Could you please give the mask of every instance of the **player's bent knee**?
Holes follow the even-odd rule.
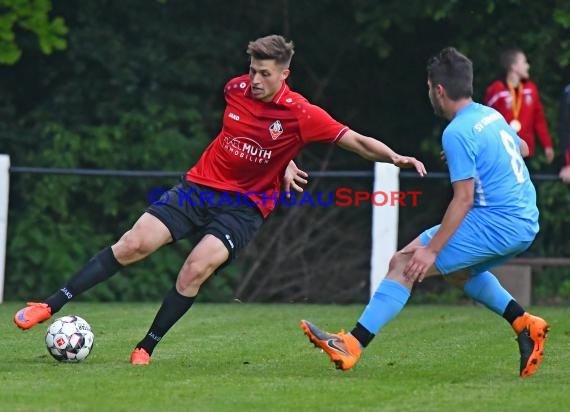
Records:
[[[152,252],[152,248],[146,243],[142,237],[134,233],[130,230],[124,234],[115,246],[114,251],[117,259],[120,261],[124,260],[129,261],[132,259],[146,256]]]
[[[177,289],[182,291],[191,288],[198,288],[206,281],[216,268],[206,262],[191,260],[185,263],[177,279]]]
[[[399,251],[394,254],[390,260],[389,265],[389,272],[402,272],[407,263],[410,259],[410,256],[405,254],[400,251]]]
[[[203,283],[207,280],[208,276],[179,276],[176,281],[176,288],[179,293],[183,294],[190,293],[190,295],[196,295]]]
[[[398,253],[394,254],[389,263],[389,269],[387,274],[385,278],[399,283],[406,287],[410,288],[413,284],[404,276],[404,269],[410,258],[410,256],[401,252],[396,252]]]

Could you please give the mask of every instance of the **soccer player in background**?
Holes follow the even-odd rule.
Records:
[[[535,133],[544,149],[547,163],[551,163],[554,158],[554,151],[538,89],[535,83],[528,79],[530,66],[523,51],[516,48],[504,50],[500,56],[500,62],[505,74],[505,78],[495,81],[487,88],[483,102],[487,105],[494,108],[504,116],[507,122],[521,138],[525,141],[529,148],[529,157],[533,157],[535,150]]]
[[[535,190],[522,156],[528,154],[528,148],[498,112],[491,108],[472,101],[473,85],[472,61],[453,48],[445,48],[427,64],[429,98],[436,114],[450,121],[443,133],[442,142],[454,194],[441,223],[425,231],[391,258],[387,275],[382,281],[350,333],[327,333],[306,320],[301,320],[301,327],[312,342],[324,350],[339,369],[347,370],[353,367],[363,351],[382,328],[402,310],[409,297],[413,284],[429,276],[444,275],[453,283],[461,286],[466,294],[505,319],[512,327],[517,336],[520,352],[520,377],[527,377],[536,371],[543,357],[543,346],[549,326],[544,320],[525,311],[501,285],[489,269],[504,263],[530,246],[539,229]]]
[[[561,151],[564,157],[564,164],[559,173],[559,177],[566,183],[570,183],[570,84],[564,88],[560,104],[559,134]]]
[[[249,43],[247,50],[250,60],[249,73],[232,79],[224,86],[226,105],[220,133],[206,149],[197,163],[188,170],[183,180],[171,189],[158,203],[152,204],[133,226],[115,244],[100,251],[51,296],[39,303],[30,303],[14,315],[14,321],[21,329],[27,329],[48,319],[72,299],[113,275],[123,267],[143,259],[164,245],[197,233],[201,236],[182,266],[174,286],[167,293],[148,332],[131,354],[131,364],[148,364],[155,347],[173,325],[190,309],[201,286],[218,268],[229,263],[250,241],[277,204],[284,173],[288,184],[299,190],[295,182],[304,183],[304,176],[291,161],[307,143],[318,142],[334,144],[374,162],[387,162],[403,168],[413,168],[422,176],[426,174],[424,165],[413,157],[401,156],[380,141],[360,134],[335,120],[321,108],[311,104],[301,95],[289,89],[286,80],[290,73],[290,63],[294,53],[294,45],[278,35],[270,35]]]

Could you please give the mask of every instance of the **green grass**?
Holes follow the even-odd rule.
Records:
[[[131,350],[146,331],[158,304],[70,304],[58,315],[77,314],[87,319],[95,331],[95,347],[89,358],[81,364],[60,364],[49,356],[43,342],[46,324],[24,332],[14,326],[10,318],[20,305],[5,303],[0,306],[0,410],[5,411],[201,411],[467,411],[566,411],[570,402],[569,358],[570,308],[537,308],[533,311],[549,320],[552,332],[546,346],[545,360],[536,375],[524,380],[518,378],[518,349],[512,332],[505,321],[481,307],[408,306],[397,319],[388,325],[366,350],[357,366],[349,372],[336,371],[325,355],[311,345],[298,327],[300,318],[306,318],[329,330],[351,329],[363,306],[198,304],[174,327],[157,348],[150,366],[131,366],[128,361]]]

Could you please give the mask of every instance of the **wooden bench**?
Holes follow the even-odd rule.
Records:
[[[570,267],[570,258],[536,257],[518,257],[501,266],[491,269],[491,272],[498,278],[501,283],[523,307],[531,305],[532,300],[532,271],[534,268],[553,267]]]

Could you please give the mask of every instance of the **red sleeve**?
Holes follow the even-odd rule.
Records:
[[[560,102],[559,125],[559,131],[558,129],[561,152],[564,154],[565,165],[570,165],[570,84],[564,88]]]
[[[349,129],[348,127],[340,123],[334,119],[324,110],[317,106],[308,103],[303,106],[300,115],[299,122],[301,134],[301,138],[306,142],[336,143]]]
[[[489,101],[490,99],[493,94],[492,85],[486,89],[486,91],[483,100],[483,104],[487,105],[487,106],[489,105]]]
[[[549,133],[542,103],[541,102],[538,90],[535,85],[534,89],[536,96],[536,101],[534,109],[535,110],[534,117],[535,120],[534,127],[539,140],[543,148],[553,148],[552,140]]]
[[[498,94],[501,90],[502,89],[500,81],[494,81],[486,90],[485,95],[483,101],[484,104],[488,106],[495,107],[495,104],[497,100]]]

